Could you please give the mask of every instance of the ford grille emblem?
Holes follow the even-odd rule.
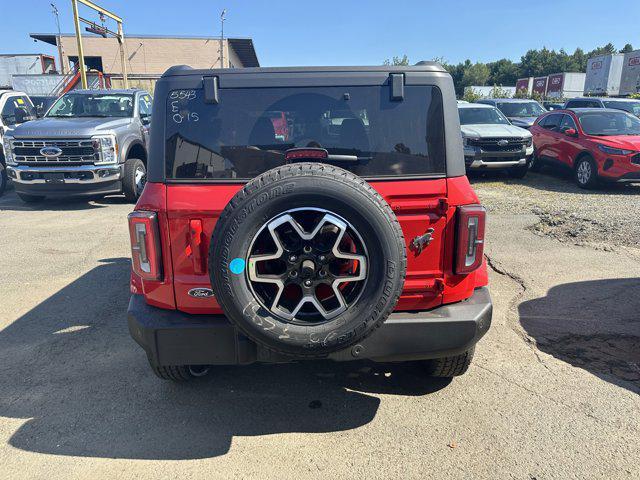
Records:
[[[510,141],[503,139],[497,142],[497,145],[503,147],[508,145]]]
[[[206,298],[213,297],[214,293],[212,289],[206,288],[193,288],[188,291],[188,295],[197,298]]]
[[[60,148],[56,147],[48,146],[50,147],[45,147],[40,149],[40,154],[46,157],[57,157],[61,155],[62,154],[62,150]]]

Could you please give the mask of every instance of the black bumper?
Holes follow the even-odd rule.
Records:
[[[222,315],[191,315],[176,311],[149,306],[142,295],[132,295],[128,310],[128,323],[131,336],[146,352],[150,362],[155,365],[229,365],[262,362],[272,363],[290,361],[294,358],[277,354],[255,343],[242,334]],[[350,348],[331,354],[326,358],[337,361],[368,359],[379,361],[405,361],[445,357],[462,353],[476,344],[489,329],[492,315],[492,301],[487,288],[479,288],[468,300],[444,306],[425,312],[400,312],[392,314],[382,326],[368,338]]]
[[[54,197],[81,196],[92,196],[122,193],[122,182],[119,180],[105,182],[81,184],[27,184],[14,182],[14,187],[16,192],[32,195]]]

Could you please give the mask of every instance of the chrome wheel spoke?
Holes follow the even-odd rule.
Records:
[[[358,287],[346,286],[347,298],[340,287],[344,284],[367,280],[367,265],[366,246],[355,229],[344,220],[328,211],[310,208],[291,210],[269,221],[254,237],[248,258],[248,276],[255,294],[254,284],[270,284],[276,287],[260,287],[261,294],[257,295],[271,312],[287,320],[299,320],[300,315],[305,318],[318,314],[325,322],[345,311],[359,295]],[[275,244],[275,253],[252,252],[257,238]],[[345,240],[353,252],[343,252],[341,246]],[[303,219],[299,216],[306,212],[313,217]],[[323,295],[318,296],[318,289],[324,289]],[[311,306],[316,313],[309,314]],[[335,269],[345,273],[335,273]],[[332,239],[328,245],[328,238]]]

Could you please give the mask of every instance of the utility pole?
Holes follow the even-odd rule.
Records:
[[[61,31],[59,19],[59,13],[57,8],[55,4],[51,2],[52,12],[55,16],[56,20],[58,34],[57,41],[60,65],[60,70],[61,74],[65,74],[65,68],[64,64],[63,51],[61,41]]]
[[[226,12],[228,12],[224,8],[220,16],[221,20],[221,26],[220,47],[220,68],[224,68],[224,24]]]

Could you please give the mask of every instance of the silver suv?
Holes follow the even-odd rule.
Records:
[[[151,97],[146,91],[132,90],[78,90],[67,93],[54,103],[43,118],[19,125],[3,139],[8,175],[13,180],[16,192],[24,202],[40,201],[49,196],[98,195],[124,193],[128,200],[135,201],[141,193],[146,181],[147,150],[152,108]]]
[[[475,103],[458,104],[459,114],[464,147],[466,170],[500,169],[505,170],[514,178],[522,178],[526,175],[533,152],[532,135],[528,130],[512,125],[502,112],[493,106]]]

